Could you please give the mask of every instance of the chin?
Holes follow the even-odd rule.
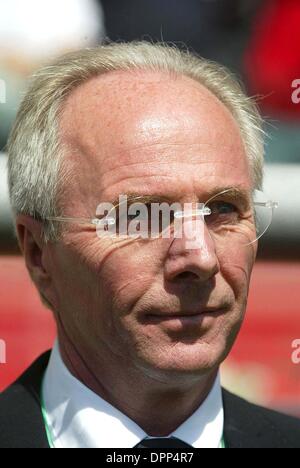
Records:
[[[148,350],[147,354],[140,357],[140,365],[146,370],[148,375],[154,376],[161,378],[167,377],[168,381],[173,378],[177,380],[187,378],[191,379],[193,377],[197,378],[204,376],[217,370],[220,365],[228,353],[220,344],[213,343],[209,344],[200,341],[196,343],[187,343],[179,342],[171,346],[167,346],[163,347],[159,350]]]
[[[206,375],[217,370],[229,353],[239,331],[241,322],[237,319],[235,314],[227,316],[222,314],[218,317],[210,316],[205,317],[200,322],[177,320],[160,321],[156,323],[139,324],[131,334],[130,341],[133,345],[131,349],[131,358],[138,368],[149,375],[158,377],[160,379],[180,378]]]

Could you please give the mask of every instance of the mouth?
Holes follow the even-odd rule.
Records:
[[[211,308],[191,313],[185,312],[167,313],[163,313],[159,312],[151,314],[147,314],[145,317],[146,321],[153,323],[170,322],[178,321],[182,323],[191,324],[202,322],[205,317],[217,317],[225,313],[225,309],[219,308],[215,308],[213,309]]]

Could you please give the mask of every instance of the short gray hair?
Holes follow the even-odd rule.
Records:
[[[261,189],[263,180],[264,144],[261,118],[254,100],[246,95],[241,84],[225,67],[186,51],[180,50],[173,45],[148,43],[149,42],[112,43],[94,48],[81,50],[64,55],[51,64],[42,68],[33,76],[32,81],[19,109],[8,143],[9,160],[8,165],[10,199],[14,214],[27,214],[42,220],[60,215],[59,208],[59,195],[64,177],[63,158],[63,149],[58,137],[59,119],[63,104],[66,98],[75,88],[93,77],[117,70],[136,70],[143,69],[190,77],[203,85],[215,95],[229,110],[238,123],[251,169],[253,188]],[[58,239],[59,234],[57,224],[49,222],[44,225],[45,241]]]

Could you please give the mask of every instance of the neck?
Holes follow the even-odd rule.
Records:
[[[69,371],[80,381],[95,393],[125,414],[138,425],[149,435],[155,437],[162,437],[167,436],[176,430],[205,400],[213,386],[219,369],[217,369],[204,376],[190,376],[186,377],[170,375],[159,378],[134,367],[127,362],[115,362],[113,356],[109,355],[108,359],[98,359],[74,347],[70,341],[60,340],[60,349],[62,358]]]

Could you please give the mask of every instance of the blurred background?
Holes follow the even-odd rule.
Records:
[[[259,253],[251,284],[247,318],[244,327],[230,357],[223,366],[222,375],[225,386],[239,394],[256,402],[300,416],[300,365],[292,361],[292,343],[300,337],[300,64],[300,0],[101,0],[0,0],[0,331],[0,341],[2,348],[0,355],[0,392],[8,385],[42,352],[52,345],[55,335],[55,328],[51,315],[42,305],[26,271],[14,237],[7,192],[5,148],[7,137],[30,74],[46,61],[68,50],[97,45],[107,38],[114,40],[162,40],[175,43],[180,47],[188,47],[206,58],[215,60],[229,67],[245,84],[248,93],[256,97],[265,120],[266,142],[265,192],[280,204],[271,228],[260,242]],[[6,364],[1,363],[5,354]]]

